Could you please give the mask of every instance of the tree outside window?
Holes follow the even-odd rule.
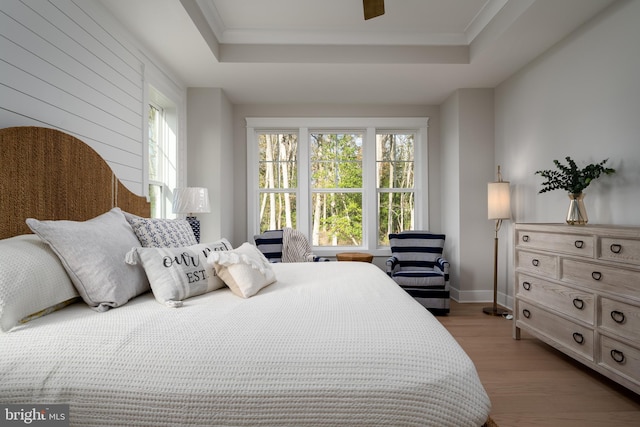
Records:
[[[376,138],[376,184],[378,195],[378,244],[382,246],[388,245],[388,234],[402,231],[415,229],[415,206],[414,195],[415,191],[414,148],[415,133],[377,133]]]
[[[418,118],[362,119],[252,119],[247,119],[249,182],[249,234],[253,235],[269,230],[287,227],[297,228],[308,236],[314,247],[314,252],[330,255],[341,250],[363,250],[384,253],[390,233],[419,228],[426,222],[426,185],[418,185],[426,172],[426,120]],[[255,128],[254,123],[263,126]]]
[[[178,162],[177,117],[175,105],[166,97],[150,86],[149,91],[148,120],[148,176],[149,196],[151,207],[151,217],[158,218],[174,218],[176,214],[172,213],[173,189],[177,187]]]
[[[166,190],[162,179],[163,171],[163,164],[162,160],[163,156],[162,143],[161,134],[162,136],[162,109],[154,105],[149,105],[148,130],[148,149],[149,153],[148,157],[149,163],[149,196],[151,208],[151,217],[158,218],[162,218],[164,209],[163,204],[163,195]]]
[[[286,227],[295,228],[296,222],[297,157],[298,135],[293,133],[263,133],[258,136],[259,158],[259,206],[260,232]]]
[[[310,165],[312,208],[312,241],[314,246],[361,246],[363,234],[362,211],[362,184],[363,180],[362,161],[363,137],[361,133],[318,133],[310,133]]]

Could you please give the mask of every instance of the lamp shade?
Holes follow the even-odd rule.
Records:
[[[508,219],[511,217],[510,200],[510,183],[507,181],[496,182],[488,183],[488,219]]]
[[[185,214],[200,213],[210,213],[210,206],[207,188],[199,187],[187,187],[185,188],[177,188],[174,190],[173,213]]]

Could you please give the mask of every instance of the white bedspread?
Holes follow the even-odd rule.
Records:
[[[186,300],[183,308],[171,309],[156,302],[151,294],[142,295],[120,308],[98,314],[83,304],[76,304],[0,335],[0,403],[69,403],[71,424],[81,426],[168,426],[191,425],[224,426],[481,426],[488,416],[490,403],[472,362],[439,322],[388,278],[379,268],[365,262],[273,264],[278,281],[247,300],[234,296],[227,288]]]

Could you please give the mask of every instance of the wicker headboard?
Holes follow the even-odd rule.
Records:
[[[117,179],[108,165],[93,149],[77,138],[55,129],[35,127],[13,127],[0,130],[0,239],[31,232],[25,223],[25,219],[31,217],[43,220],[66,220],[84,221],[106,212],[116,206],[125,211],[146,217],[150,215],[150,206],[146,199],[131,192]]]

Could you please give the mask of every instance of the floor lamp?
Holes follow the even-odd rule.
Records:
[[[498,246],[498,232],[501,226],[503,220],[510,219],[511,214],[510,205],[510,182],[502,180],[500,167],[498,165],[497,182],[488,183],[488,220],[495,220],[494,257],[494,272],[493,295],[493,306],[483,308],[483,312],[490,315],[499,316],[507,313],[509,311],[498,308],[497,303]]]
[[[192,228],[197,242],[200,243],[200,222],[194,214],[197,213],[210,213],[210,206],[207,188],[197,187],[188,187],[184,188],[174,188],[173,213],[187,214],[186,220],[188,221]]]

